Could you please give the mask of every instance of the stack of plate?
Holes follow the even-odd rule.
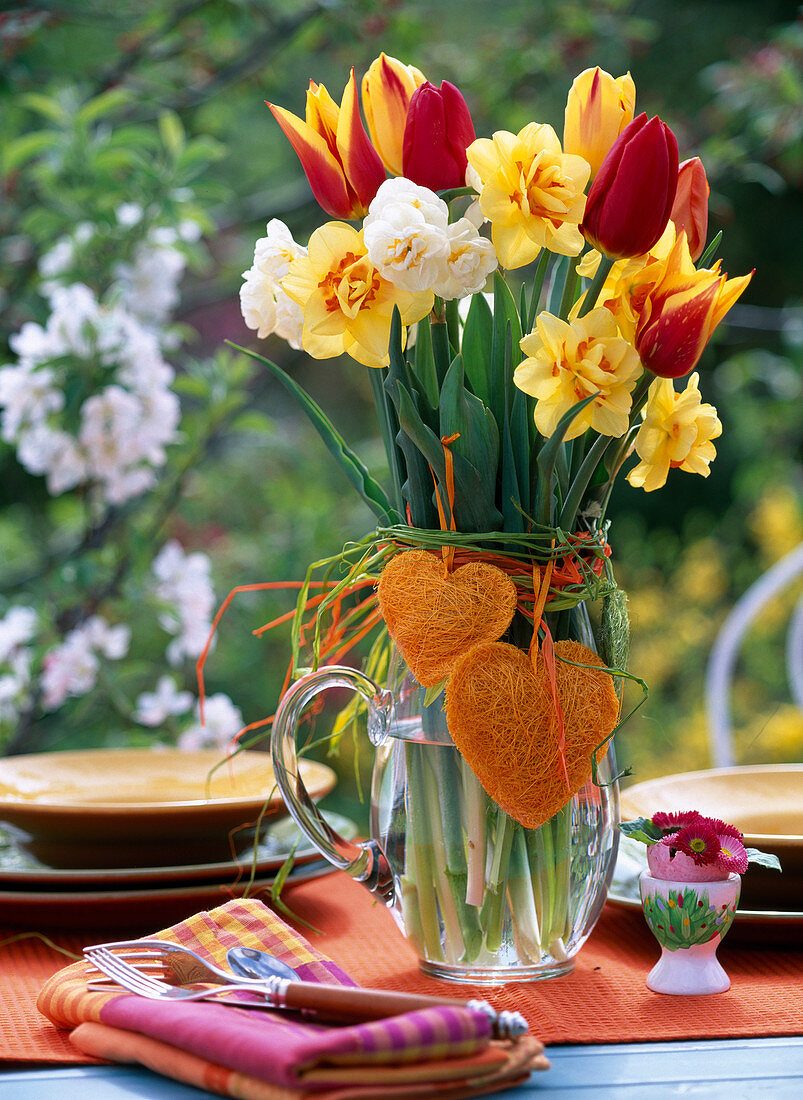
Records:
[[[687,811],[692,809],[732,824],[743,832],[746,846],[777,854],[781,864],[781,873],[751,863],[742,880],[741,898],[727,943],[742,942],[800,946],[803,929],[803,764],[784,764],[735,767],[671,775],[643,782],[621,792],[621,820],[649,817],[659,811]],[[613,904],[640,910],[638,875],[646,865],[646,846],[623,838],[608,899]]]
[[[226,762],[217,751],[181,752],[175,750],[121,749],[47,753],[0,759],[0,924],[31,929],[135,929],[152,931],[236,896],[253,896],[269,889],[288,856],[295,850],[288,883],[332,870],[297,832],[278,793],[268,755],[244,751]],[[300,761],[301,774],[309,792],[318,799],[335,786],[333,770],[313,761]],[[328,819],[339,832],[354,836],[354,824],[331,814]]]

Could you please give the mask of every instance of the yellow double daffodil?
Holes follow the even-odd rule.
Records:
[[[637,353],[619,334],[611,313],[606,308],[598,308],[570,324],[548,313],[539,314],[535,331],[521,339],[520,347],[527,357],[514,371],[514,382],[517,387],[537,399],[534,414],[536,427],[544,437],[551,435],[563,415],[582,400],[595,392],[598,396],[574,418],[565,436],[568,441],[580,435],[590,427],[603,435],[621,437],[627,430],[632,401],[631,393],[642,370]]]
[[[690,376],[686,388],[681,392],[675,392],[672,379],[657,379],[650,387],[647,404],[643,413],[644,420],[635,438],[635,450],[642,461],[627,474],[627,482],[648,492],[663,487],[671,467],[708,477],[710,464],[717,455],[712,441],[721,435],[722,427],[714,407],[702,401],[698,385],[699,377],[696,372]]]
[[[403,324],[408,325],[423,318],[433,307],[432,291],[417,293],[403,291],[381,276],[368,258],[362,232],[343,222],[328,222],[310,236],[308,254],[293,261],[286,276],[281,281],[281,287],[301,309],[304,321],[302,339],[304,349],[316,359],[330,358],[345,352],[359,362],[372,367],[387,365],[391,320],[394,307],[399,308]]]
[[[466,149],[468,161],[479,177],[481,185],[479,202],[484,215],[491,223],[492,240],[502,267],[509,269],[520,267],[534,260],[543,246],[560,255],[577,256],[582,249],[584,241],[578,227],[585,211],[585,189],[590,170],[588,162],[582,157],[564,153],[555,131],[548,125],[530,123],[517,134],[497,130],[492,139],[478,138]]]

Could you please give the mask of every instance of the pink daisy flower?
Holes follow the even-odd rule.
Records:
[[[711,827],[702,819],[690,823],[681,828],[677,833],[663,839],[662,843],[670,842],[670,846],[682,852],[694,860],[695,864],[702,866],[714,864],[721,850],[721,845],[717,835]]]
[[[701,819],[700,813],[694,809],[690,811],[668,812],[658,812],[652,816],[652,821],[655,826],[665,832],[669,831],[673,832]]]
[[[703,818],[704,821],[711,826],[718,836],[727,836],[732,837],[743,842],[743,834],[739,829],[734,826],[715,818]]]
[[[718,839],[721,849],[715,860],[715,865],[723,871],[744,874],[748,868],[748,856],[742,840],[729,834],[718,834]]]

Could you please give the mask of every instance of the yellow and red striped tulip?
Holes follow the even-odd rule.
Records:
[[[676,194],[670,217],[674,223],[678,233],[685,230],[692,260],[696,261],[704,251],[707,234],[709,186],[704,167],[700,158],[694,157],[683,162],[679,168]]]
[[[353,68],[339,107],[323,86],[311,81],[307,92],[306,122],[280,106],[267,104],[298,156],[316,199],[326,212],[335,218],[354,219],[363,217],[385,177],[382,161],[370,141],[361,120]]]
[[[695,270],[690,258],[685,233],[681,233],[664,264],[648,265],[634,281],[632,303],[638,315],[634,342],[644,367],[660,377],[675,378],[689,374],[697,364],[714,330],[750,282],[752,274],[731,279],[719,272],[719,262],[711,269]]]
[[[571,87],[566,103],[563,147],[565,153],[580,155],[591,165],[591,180],[595,178],[608,152],[625,127],[633,120],[635,105],[635,86],[629,72],[617,78],[597,67],[588,69],[577,76]]]
[[[414,66],[406,65],[397,59],[382,53],[371,64],[362,81],[362,104],[371,140],[386,168],[393,176],[403,175],[403,142],[409,104],[413,94],[426,80],[424,74]]]

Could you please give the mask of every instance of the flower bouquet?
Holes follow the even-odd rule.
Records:
[[[361,637],[379,631],[365,665],[369,683],[385,678],[394,695],[393,713],[363,679],[357,687],[373,706],[368,728],[383,745],[374,785],[373,847],[348,860],[324,832],[307,828],[320,847],[391,901],[431,973],[476,980],[539,976],[565,971],[601,910],[615,852],[616,776],[609,745],[620,722],[628,643],[626,601],[613,576],[607,509],[614,481],[636,452],[626,480],[648,493],[665,484],[670,467],[707,477],[721,426],[692,373],[715,327],[751,279],[728,279],[711,260],[719,238],[705,250],[708,186],[698,158],[679,164],[676,139],[664,121],[635,114],[634,81],[593,69],[578,75],[568,95],[563,143],[551,126],[539,123],[477,139],[465,98],[450,82],[436,88],[418,70],[382,54],[362,80],[363,125],[353,70],[338,106],[323,86],[310,82],[305,119],[268,105],[296,152],[327,220],[303,247],[278,220],[268,224],[240,293],[244,318],[261,339],[274,332],[319,360],[345,354],[368,369],[391,477],[385,487],[372,476],[319,406],[277,365],[257,357],[297,397],[333,455],[378,520],[375,532],[310,568],[298,598],[289,681],[302,674],[301,645],[311,641],[312,669],[337,662]],[[280,779],[285,765],[287,713],[273,743]],[[309,827],[309,817],[285,783],[292,810]],[[602,607],[593,626],[587,605]]]
[[[621,823],[619,827],[623,834],[647,845],[648,868],[640,875],[639,886],[646,923],[662,948],[661,957],[647,978],[647,986],[655,992],[671,994],[699,994],[725,992],[730,986],[730,980],[716,957],[717,947],[732,925],[739,899],[741,879],[750,862],[781,870],[777,856],[744,846],[744,836],[735,826],[693,811],[659,812],[650,817]]]

